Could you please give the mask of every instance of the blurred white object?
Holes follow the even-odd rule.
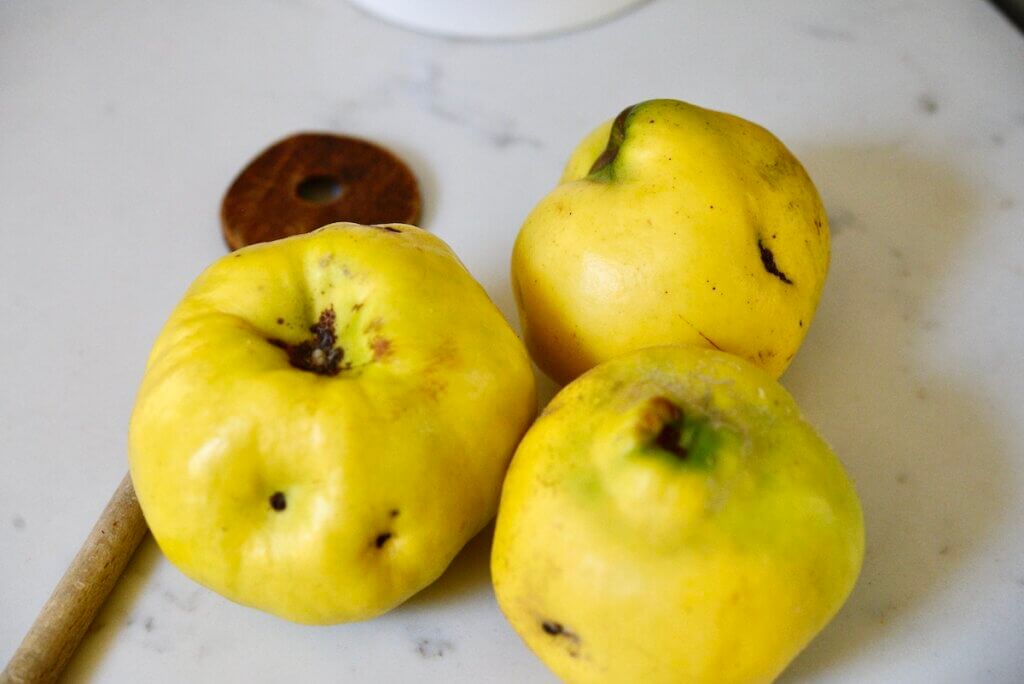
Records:
[[[645,0],[503,0],[493,1],[475,0],[349,0],[355,5],[388,21],[413,30],[465,38],[514,38],[567,31],[607,18]]]

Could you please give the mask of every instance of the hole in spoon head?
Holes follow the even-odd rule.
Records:
[[[341,196],[343,189],[340,183],[336,178],[325,175],[315,175],[302,180],[295,188],[296,195],[304,201],[315,204],[325,204],[333,201]]]

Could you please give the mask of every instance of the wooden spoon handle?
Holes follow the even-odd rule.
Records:
[[[115,492],[87,539],[58,584],[0,677],[0,684],[20,684],[56,681],[147,531],[146,525],[134,491],[130,475],[126,475]]]

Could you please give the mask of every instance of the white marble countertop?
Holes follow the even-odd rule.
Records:
[[[202,266],[224,253],[217,217],[221,193],[245,161],[273,140],[298,130],[320,129],[364,136],[387,144],[410,161],[427,198],[422,224],[450,242],[510,319],[516,318],[506,275],[511,244],[524,214],[555,182],[569,150],[588,128],[642,98],[675,97],[740,114],[770,127],[805,162],[833,217],[833,266],[817,320],[784,382],[844,460],[864,501],[868,553],[859,584],[842,613],[783,676],[786,682],[1018,682],[1024,680],[1024,94],[1024,39],[987,2],[947,0],[710,3],[696,0],[655,0],[611,22],[569,35],[524,42],[473,43],[415,35],[377,21],[338,0],[262,0],[200,3],[108,1],[0,3],[0,489],[0,660],[7,660],[124,473],[126,425],[148,349],[173,304]],[[326,628],[299,627],[233,604],[185,579],[146,541],[70,667],[70,681],[223,682],[517,682],[553,680],[500,616],[489,585],[487,532],[472,542],[438,583],[389,615],[371,622]]]

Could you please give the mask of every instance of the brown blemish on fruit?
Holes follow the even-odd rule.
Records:
[[[277,491],[272,494],[269,499],[270,506],[274,511],[279,512],[284,511],[287,506],[286,498],[283,492]]]
[[[310,326],[309,330],[314,337],[297,345],[293,345],[278,339],[268,339],[270,343],[286,351],[291,366],[321,375],[330,376],[336,375],[342,370],[347,370],[351,364],[342,365],[345,350],[336,346],[335,313],[332,306],[322,311],[316,324]]]
[[[678,317],[714,348],[722,352],[722,348],[692,323],[680,314],[677,314]],[[711,290],[716,290],[713,286]]]
[[[656,396],[649,399],[640,412],[636,426],[639,440],[645,442],[658,438],[664,426],[669,423],[677,421],[682,415],[681,409],[669,399],[663,396]]]
[[[398,509],[391,509],[389,512],[390,517],[394,518],[398,516],[400,512]]]
[[[626,123],[628,118],[637,105],[633,105],[625,109],[617,116],[612,125],[610,130],[608,143],[603,151],[594,162],[589,171],[589,175],[600,171],[614,162],[624,140]]]
[[[699,330],[696,332],[715,349],[721,351],[722,351],[721,347],[705,334]],[[716,289],[713,286],[712,290]]]
[[[364,304],[363,302],[357,302],[352,305],[351,309],[353,312],[357,312],[363,308]]]
[[[377,229],[393,233],[402,233],[403,231],[399,229],[392,226],[384,225],[374,225],[370,227]]]
[[[558,638],[564,640],[568,655],[574,658],[578,657],[579,651],[580,640],[579,636],[557,621],[547,620],[542,620],[540,623],[541,628],[544,633],[554,638]]]
[[[770,163],[760,165],[757,170],[760,177],[771,187],[777,187],[781,180],[792,176],[797,173],[798,163],[791,155],[785,154],[781,154]]]
[[[375,360],[381,359],[391,353],[391,341],[381,336],[377,335],[372,339],[370,344]]]
[[[276,319],[276,323],[279,325],[283,325],[284,323],[284,319],[280,317]]]
[[[377,549],[381,549],[387,542],[393,536],[391,532],[383,532],[375,537],[374,544]]]
[[[544,632],[549,635],[556,636],[564,634],[564,627],[560,623],[551,621],[542,621],[541,625]]]
[[[777,267],[773,253],[769,248],[765,246],[762,240],[758,237],[757,245],[762,263],[766,271],[770,274],[778,278],[783,282],[787,284],[792,284],[792,281]]]
[[[431,376],[423,380],[422,386],[424,393],[433,400],[437,400],[447,387],[447,383],[441,378]]]
[[[376,331],[381,329],[383,323],[382,318],[378,317],[370,321],[364,329],[365,333]]]

